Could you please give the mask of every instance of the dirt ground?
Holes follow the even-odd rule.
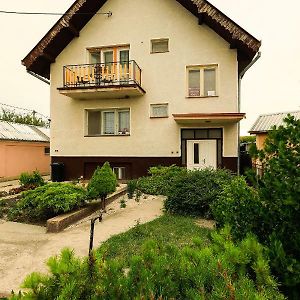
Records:
[[[0,293],[10,292],[11,290],[18,291],[21,283],[27,274],[35,271],[44,272],[47,270],[45,262],[50,256],[58,254],[62,248],[67,247],[74,249],[76,255],[85,256],[88,254],[90,230],[90,217],[89,217],[71,226],[60,233],[52,234],[46,233],[45,227],[9,222],[0,219]],[[137,222],[144,223],[153,220],[162,214],[163,200],[163,196],[142,196],[139,203],[132,199],[128,200],[127,196],[122,196],[109,205],[101,223],[96,222],[95,226],[94,245],[96,247],[113,235],[123,232],[134,226]],[[120,202],[122,198],[126,204],[126,208],[120,208]]]

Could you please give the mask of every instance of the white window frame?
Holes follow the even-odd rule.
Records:
[[[150,105],[150,118],[168,118],[169,116],[169,104],[167,103],[153,103],[151,104]],[[160,106],[166,106],[167,108],[167,114],[164,116],[154,116],[153,111],[153,107],[157,107]]]
[[[170,43],[169,38],[159,38],[155,39],[151,39],[150,44],[150,48],[151,46],[150,52],[151,54],[162,53],[166,53],[170,51],[169,48],[170,50]],[[153,44],[158,43],[160,42],[167,42],[167,50],[165,51],[153,51]]]
[[[130,135],[131,129],[131,109],[129,108],[114,108],[110,109],[86,109],[86,136],[126,136]],[[101,118],[101,123],[100,134],[94,135],[90,135],[88,134],[89,130],[88,126],[89,124],[89,119],[88,121],[89,116],[89,112],[100,112]],[[104,113],[106,113],[107,112],[113,112],[114,114],[114,133],[110,134],[104,132]],[[119,112],[125,112],[123,111],[129,112],[129,131],[125,133],[119,133]]]
[[[212,97],[216,97],[219,95],[218,92],[218,72],[219,66],[216,64],[213,64],[209,65],[199,65],[187,66],[186,69],[186,92],[187,98],[195,98]],[[191,70],[195,70],[200,71],[200,95],[195,96],[191,96],[189,93],[189,71]],[[210,95],[205,95],[204,78],[204,70],[208,70],[209,69],[214,69],[215,71],[215,92]]]

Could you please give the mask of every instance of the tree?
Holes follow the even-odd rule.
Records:
[[[109,162],[105,162],[103,166],[101,168],[98,166],[93,175],[88,185],[87,189],[89,198],[100,198],[101,200],[102,205],[102,209],[105,209],[106,199],[108,194],[113,193],[116,189],[117,181],[116,176],[113,172],[109,164]]]
[[[37,117],[37,113],[33,110],[32,113],[18,113],[12,110],[10,110],[2,108],[2,112],[0,112],[0,120],[16,123],[31,125],[45,127],[49,127],[49,121],[41,118]]]
[[[261,178],[257,178],[257,182],[260,198],[263,204],[261,228],[261,237],[267,241],[271,235],[271,243],[269,240],[271,251],[271,258],[273,267],[283,284],[293,291],[289,296],[295,299],[300,295],[296,291],[300,291],[300,186],[300,121],[289,115],[284,121],[284,126],[275,127],[269,133],[262,150],[256,150],[255,157],[261,161],[264,167],[264,172]]]

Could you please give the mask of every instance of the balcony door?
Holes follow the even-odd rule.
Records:
[[[217,165],[217,145],[216,140],[187,140],[187,169],[191,170],[196,169],[201,169],[209,167],[216,169]]]

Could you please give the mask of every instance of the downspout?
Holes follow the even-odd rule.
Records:
[[[26,70],[28,71],[26,72],[33,76],[42,81],[45,83],[48,83],[46,84],[50,85],[50,81],[39,75],[34,73],[34,72]]]
[[[259,50],[256,55],[250,63],[244,68],[239,75],[238,82],[238,112],[240,112],[241,100],[241,85],[242,79],[245,74],[256,62],[261,56],[261,52]],[[238,122],[238,146],[237,144],[238,152],[237,170],[237,174],[240,175],[240,122]]]

